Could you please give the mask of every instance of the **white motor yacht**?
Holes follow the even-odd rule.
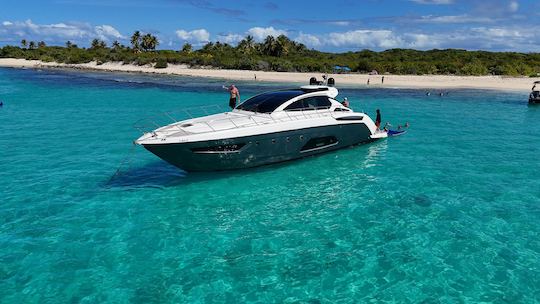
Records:
[[[135,142],[164,160],[186,171],[211,171],[247,168],[297,159],[354,145],[371,142],[388,136],[387,132],[379,130],[372,119],[366,113],[356,112],[337,101],[338,91],[334,86],[333,78],[328,79],[328,83],[321,83],[312,78],[309,85],[298,88],[268,92],[252,97],[228,112],[180,121],[159,128],[144,134]]]

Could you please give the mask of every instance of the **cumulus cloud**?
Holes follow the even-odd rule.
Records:
[[[102,26],[97,26],[95,27],[95,31],[101,39],[106,40],[108,40],[110,37],[118,39],[123,39],[127,38],[125,37],[117,30],[113,27],[109,25],[100,25]]]
[[[314,48],[319,47],[323,44],[322,43],[318,36],[316,36],[311,34],[305,34],[301,32],[298,36],[294,39],[295,41]]]
[[[418,34],[410,33],[404,35],[407,42],[407,47],[417,49],[429,49],[440,48],[442,43],[441,37],[437,37],[432,35],[424,34]]]
[[[175,32],[176,36],[181,40],[186,41],[197,44],[200,44],[212,41],[214,40],[217,41],[234,45],[238,43],[248,35],[253,36],[254,40],[260,42],[264,40],[267,36],[272,36],[276,37],[280,35],[288,35],[287,31],[279,29],[275,29],[274,27],[254,27],[247,30],[244,34],[233,33],[223,34],[219,34],[213,38],[211,38],[211,34],[205,29],[199,29],[188,31],[180,29]]]
[[[253,27],[247,31],[247,34],[253,36],[256,41],[260,41],[264,40],[267,36],[272,36],[276,37],[280,35],[287,35],[287,31],[283,30],[276,29],[273,27],[265,27],[267,28],[259,27]]]
[[[221,42],[229,44],[234,45],[238,44],[243,38],[244,40],[244,36],[239,34],[221,34],[220,36],[219,34],[217,40]]]
[[[393,48],[411,48],[424,50],[438,48],[461,48],[473,50],[518,51],[524,51],[528,52],[540,50],[540,33],[536,33],[535,29],[508,26],[510,27],[477,27],[439,32],[398,32],[390,30],[375,30],[365,29],[316,35],[300,33],[294,40],[313,48],[326,49],[356,50],[366,48],[377,50],[381,50]]]
[[[198,43],[202,43],[210,41],[210,33],[205,29],[198,29],[190,31],[182,30],[177,30],[176,32],[176,36],[180,39],[184,41],[186,41]]]
[[[93,26],[87,23],[66,23],[44,24],[37,24],[29,20],[24,21],[3,21],[0,27],[0,34],[5,37],[0,37],[1,40],[10,41],[16,39],[39,40],[43,40],[50,43],[63,43],[67,40],[71,40],[75,42],[88,43],[88,41],[94,38],[99,38],[106,41],[110,41],[114,39],[126,39],[120,32],[110,25],[103,25]]]
[[[342,33],[334,32],[329,34],[326,40],[328,44],[338,47],[342,47],[346,46],[351,47],[360,47],[383,48],[385,49],[398,47],[403,45],[402,38],[395,34],[390,30],[353,30],[355,31],[340,32]]]

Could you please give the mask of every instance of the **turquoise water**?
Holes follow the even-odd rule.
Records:
[[[527,107],[526,94],[452,89],[447,96],[425,96],[424,90],[342,89],[355,109],[382,110],[384,121],[412,123],[409,133],[403,136],[289,163],[226,173],[185,174],[138,147],[130,153],[131,142],[141,134],[131,126],[139,119],[160,111],[205,104],[227,104],[227,94],[221,89],[222,81],[152,76],[0,69],[0,98],[5,104],[0,110],[0,303],[216,303],[267,302],[290,303],[540,303],[540,107]],[[239,83],[244,97],[272,88],[275,84]]]

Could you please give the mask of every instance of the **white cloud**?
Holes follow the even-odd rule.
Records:
[[[256,41],[260,41],[264,40],[267,36],[272,36],[276,37],[280,35],[287,35],[287,31],[283,30],[276,29],[272,27],[268,27],[264,28],[260,27],[253,27],[247,31],[247,34],[253,36]]]
[[[531,38],[534,36],[534,32],[530,31],[522,30],[514,28],[500,28],[502,27],[495,28],[491,28],[480,27],[471,29],[471,31],[482,35],[488,38],[494,39],[503,38],[513,39],[518,38]]]
[[[533,29],[524,29],[520,27],[475,27],[477,28],[455,30],[435,33],[423,32],[412,33],[387,30],[374,30],[366,29],[317,35],[300,33],[294,40],[316,48],[355,50],[366,48],[380,50],[395,48],[431,49],[438,48],[461,48],[473,50],[516,51],[524,51],[528,52],[540,50],[540,35]]]
[[[185,41],[189,41],[193,42],[200,43],[208,42],[210,39],[210,33],[205,29],[197,29],[195,30],[190,31],[182,30],[178,30],[177,29],[176,34],[178,38]]]
[[[321,40],[316,36],[311,34],[305,34],[301,32],[294,40],[295,41],[306,45],[313,48],[320,47],[322,44]]]
[[[100,26],[95,26],[95,32],[98,34],[99,38],[105,40],[109,40],[109,38],[124,39],[126,38],[117,30],[113,27],[109,25],[102,25]]]
[[[423,34],[407,34],[403,35],[407,38],[407,47],[417,49],[429,49],[440,48],[441,46],[442,41],[441,41],[440,37],[431,35]]]
[[[511,12],[515,12],[518,11],[519,7],[519,5],[518,1],[510,1],[509,5],[509,9]]]
[[[234,45],[238,44],[243,38],[244,40],[244,36],[239,34],[227,34],[225,35],[219,35],[217,39],[220,42],[229,44]]]
[[[330,25],[341,26],[348,26],[352,23],[349,21],[330,21],[326,23]]]
[[[360,47],[383,48],[385,49],[398,47],[403,45],[402,38],[396,35],[390,30],[357,30],[340,33],[335,32],[329,34],[326,40],[328,44],[337,47]]]
[[[67,23],[45,24],[37,24],[29,20],[23,22],[19,21],[4,21],[0,27],[0,33],[6,36],[6,40],[13,40],[15,37],[30,40],[43,40],[50,43],[64,43],[67,39],[76,42],[88,43],[92,38],[99,38],[108,41],[115,39],[122,39],[126,38],[120,32],[110,25],[100,25],[94,27],[86,23]]]
[[[476,17],[465,14],[463,15],[457,15],[437,16],[429,15],[420,17],[419,19],[414,20],[415,22],[424,23],[452,24],[467,23],[491,23],[495,21],[494,19],[487,17]]]

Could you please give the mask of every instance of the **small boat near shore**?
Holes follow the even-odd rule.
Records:
[[[249,168],[297,159],[335,150],[354,145],[366,143],[388,137],[386,130],[379,130],[372,119],[366,113],[356,112],[337,101],[338,91],[333,85],[335,81],[331,78],[323,83],[311,79],[310,84],[299,88],[273,91],[254,96],[237,106],[232,111],[175,122],[146,133],[139,138],[135,142],[162,159],[186,171],[214,171]]]
[[[537,88],[537,85],[540,86],[540,81],[535,81],[533,85],[533,87],[529,96],[529,104],[539,104],[540,102],[540,88]]]

